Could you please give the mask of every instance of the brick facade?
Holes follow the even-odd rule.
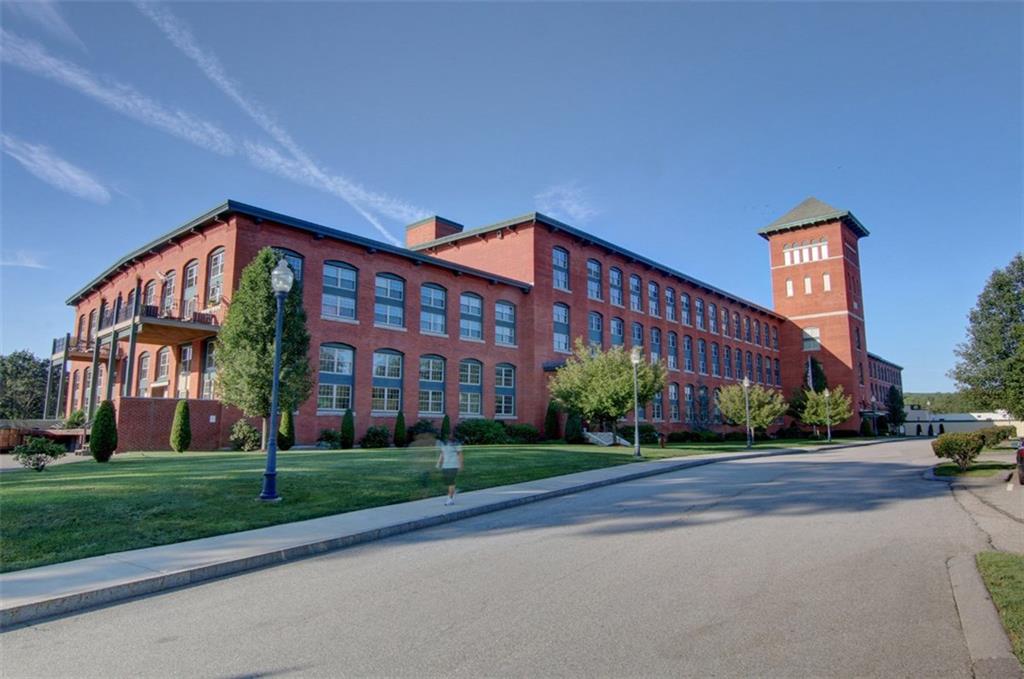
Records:
[[[455,424],[459,421],[459,391],[459,362],[469,360],[482,364],[482,417],[495,416],[497,366],[515,367],[514,414],[503,419],[542,426],[548,399],[547,376],[567,355],[555,342],[555,309],[568,310],[568,340],[592,337],[591,322],[600,327],[602,345],[611,345],[613,319],[622,323],[624,345],[630,348],[635,325],[649,356],[660,339],[660,359],[668,361],[672,343],[676,346],[659,420],[652,404],[643,415],[663,430],[686,428],[699,403],[687,407],[686,394],[706,393],[712,402],[715,389],[741,380],[743,375],[789,392],[803,382],[805,361],[801,333],[811,326],[820,330],[820,347],[814,352],[833,384],[842,382],[860,402],[870,402],[870,388],[857,382],[857,365],[867,363],[856,234],[842,218],[765,235],[770,244],[775,311],[769,310],[538,213],[468,232],[456,222],[433,216],[406,229],[407,248],[399,248],[231,201],[127,256],[69,299],[76,309],[76,325],[67,344],[53,359],[65,360],[69,377],[64,409],[82,408],[90,393],[84,374],[95,366],[103,374],[93,404],[107,397],[111,342],[115,345],[114,378],[109,394],[118,410],[122,449],[163,449],[176,397],[189,397],[193,418],[194,449],[226,446],[228,430],[240,414],[202,397],[207,354],[245,264],[263,247],[274,247],[301,262],[304,304],[311,338],[310,360],[317,380],[321,344],[339,345],[352,350],[351,390],[357,437],[373,424],[394,425],[395,413],[371,410],[371,387],[386,383],[401,390],[401,408],[409,425],[424,416],[419,411],[419,361],[424,355],[444,358],[444,409]],[[324,266],[341,264],[358,277],[353,318],[339,319],[324,309]],[[341,412],[319,408],[316,385],[313,397],[297,409],[296,436],[299,444],[313,444],[322,429],[339,427]],[[379,273],[403,283],[404,325],[397,328],[375,319],[375,280]],[[442,287],[446,295],[445,333],[421,331],[420,318],[423,285]],[[460,297],[464,292],[482,299],[483,330],[481,339],[460,337]],[[787,265],[785,252],[796,242],[822,240],[829,241],[828,257]],[[381,350],[401,356],[401,379],[394,381],[376,380],[373,353]],[[515,305],[515,344],[496,342],[496,304]],[[209,294],[213,253],[222,253],[222,294],[215,300]],[[196,303],[190,305],[182,287],[190,263],[197,262]],[[131,295],[139,296],[152,283],[157,305],[127,306]],[[176,284],[170,306],[161,302],[161,291],[173,274]],[[640,281],[640,309],[631,309],[630,280]],[[622,300],[613,300],[610,282],[614,271],[621,275]],[[167,352],[167,381],[158,380],[159,354]],[[555,281],[555,250],[568,261]],[[183,346],[192,348],[189,369],[182,369]],[[669,392],[678,392],[679,418],[675,419]],[[794,295],[787,295],[786,278],[800,280]],[[802,288],[805,275],[818,282],[807,295]],[[831,290],[819,291],[825,273],[831,277]],[[698,328],[697,307],[703,310],[704,326]],[[145,356],[149,366],[139,383]]]

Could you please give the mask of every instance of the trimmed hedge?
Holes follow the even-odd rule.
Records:
[[[384,448],[388,447],[391,439],[391,434],[388,426],[378,425],[369,427],[360,442],[361,448]]]
[[[981,429],[974,432],[981,436],[985,447],[990,448],[995,448],[1000,443],[1016,435],[1016,431],[1014,427],[1010,426],[993,426]]]
[[[521,444],[534,444],[539,443],[542,437],[541,432],[535,427],[529,424],[525,424],[508,423],[505,427],[507,437],[510,443]]]
[[[176,405],[171,430],[169,443],[172,450],[181,453],[188,449],[191,443],[190,410],[187,400],[179,400]]]
[[[639,426],[640,442],[643,445],[656,445],[658,442],[658,431],[652,424],[642,424]],[[631,444],[634,443],[634,426],[629,425],[619,426],[617,431],[619,436],[626,440]]]
[[[94,459],[98,462],[108,462],[117,447],[118,439],[115,410],[111,401],[105,399],[100,405],[95,415],[92,427],[90,431],[90,439],[89,446]]]
[[[293,415],[291,411],[285,409],[281,414],[281,418],[278,429],[277,444],[278,449],[286,451],[293,447],[295,440],[295,432]]]
[[[446,413],[442,420],[439,434],[439,438],[446,441],[450,438],[451,432],[450,418]]]
[[[399,411],[396,417],[394,435],[394,445],[397,447],[404,447],[408,445],[409,439],[403,411]]]
[[[956,463],[961,471],[966,471],[970,464],[980,453],[984,445],[984,439],[976,432],[968,433],[946,433],[941,435],[932,442],[933,451],[937,457],[949,459]]]
[[[467,445],[482,445],[505,444],[510,442],[505,426],[500,422],[488,419],[471,419],[460,422],[455,428],[454,433],[456,439]]]
[[[327,448],[332,449],[342,448],[342,436],[340,430],[328,429],[322,429],[317,441]]]
[[[345,449],[350,449],[354,446],[355,440],[354,417],[351,409],[346,409],[342,422],[338,440],[338,447]]]
[[[549,401],[545,415],[544,430],[544,435],[547,440],[556,440],[561,438],[559,409],[557,405],[554,401]]]

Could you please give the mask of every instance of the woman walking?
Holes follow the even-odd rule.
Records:
[[[463,454],[461,444],[454,440],[438,441],[440,451],[436,465],[442,472],[445,484],[449,487],[445,505],[454,505],[456,490],[455,484],[458,473],[463,468]]]

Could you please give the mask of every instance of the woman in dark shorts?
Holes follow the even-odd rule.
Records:
[[[441,469],[445,484],[448,486],[448,493],[445,505],[453,505],[456,492],[455,484],[458,472],[463,468],[463,456],[461,444],[454,440],[443,441],[439,439],[438,443],[440,450],[436,467]]]

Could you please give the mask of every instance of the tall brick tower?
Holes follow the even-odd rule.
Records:
[[[784,345],[783,382],[787,391],[806,384],[809,356],[820,362],[830,385],[841,384],[853,398],[854,416],[843,427],[859,426],[861,413],[872,408],[867,376],[868,361],[858,241],[870,233],[849,211],[837,209],[811,196],[759,232],[769,242],[774,310],[789,319],[781,331]]]

